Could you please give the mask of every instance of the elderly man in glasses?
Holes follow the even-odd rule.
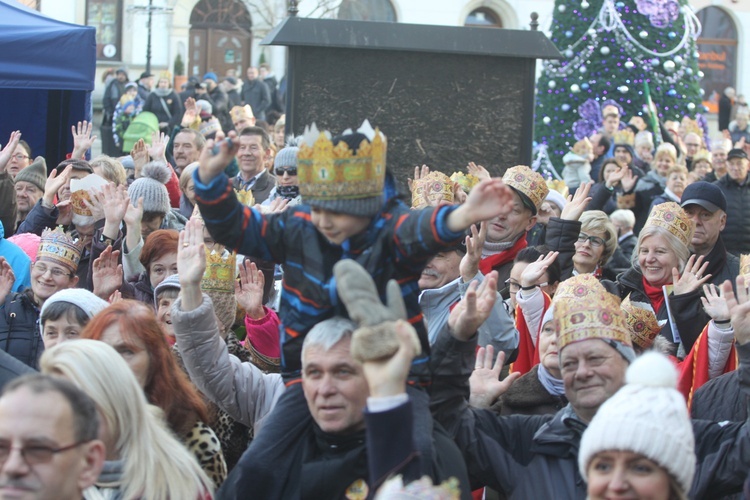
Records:
[[[0,399],[0,497],[19,499],[83,499],[83,491],[95,483],[103,467],[105,455],[105,444],[97,439],[99,425],[96,407],[90,398],[68,381],[59,378],[36,374],[32,374],[17,379],[7,385]]]

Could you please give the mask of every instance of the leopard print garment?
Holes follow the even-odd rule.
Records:
[[[227,474],[227,467],[219,440],[213,430],[202,421],[197,421],[189,433],[184,437],[183,441],[189,451],[195,455],[201,467],[206,474],[212,481],[217,490],[226,478]]]

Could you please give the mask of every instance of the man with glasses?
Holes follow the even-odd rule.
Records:
[[[234,178],[232,183],[235,190],[251,191],[256,203],[263,203],[269,196],[276,183],[274,178],[268,174],[265,165],[267,157],[271,154],[270,147],[270,138],[263,128],[252,126],[239,131],[239,149],[236,157],[240,173]]]
[[[41,308],[45,301],[59,290],[75,287],[78,282],[76,271],[84,248],[80,240],[74,240],[60,229],[45,230],[42,236],[36,260],[31,266],[31,287],[16,293],[9,293],[14,280],[13,273],[4,266],[0,266],[0,349],[8,353],[29,366],[36,368],[40,356],[43,350],[43,344],[39,329],[38,321]]]
[[[7,169],[11,177],[15,178],[18,173],[30,165],[32,157],[31,153],[31,149],[27,142],[20,139],[15,147],[9,163]]]
[[[99,420],[94,402],[84,393],[67,380],[38,374],[24,376],[9,383],[0,397],[0,497],[5,498],[32,499],[58,499],[71,500],[83,498],[83,491],[95,483],[103,467],[106,453],[104,443],[98,439]]]
[[[692,170],[692,165],[693,157],[699,152],[702,147],[702,142],[701,137],[697,134],[692,132],[687,134],[684,139],[684,143],[686,152],[686,156],[685,160],[686,166],[689,171]]]

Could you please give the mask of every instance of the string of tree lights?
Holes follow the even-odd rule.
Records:
[[[703,75],[698,66],[699,55],[695,46],[702,27],[687,0],[556,0],[551,29],[551,39],[563,55],[563,59],[545,62],[537,86],[537,103],[535,121],[535,141],[546,145],[549,158],[558,169],[562,168],[561,158],[577,140],[590,136],[601,127],[601,109],[605,104],[617,104],[623,113],[622,127],[631,116],[644,115],[648,91],[660,120],[680,120],[684,115],[703,121],[700,113],[704,111],[700,81]]]

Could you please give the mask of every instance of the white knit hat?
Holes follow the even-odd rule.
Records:
[[[40,318],[43,317],[47,309],[53,304],[59,302],[64,302],[72,304],[80,308],[90,319],[104,309],[109,306],[108,302],[102,299],[85,289],[77,288],[70,288],[61,290],[55,293],[46,300],[43,305],[40,312]],[[40,330],[42,330],[42,325],[40,321]]]
[[[601,406],[582,437],[578,458],[580,473],[585,477],[591,460],[600,452],[609,450],[630,451],[644,456],[665,469],[677,482],[685,495],[690,489],[695,471],[696,460],[693,430],[684,397],[677,390],[677,371],[667,357],[650,350],[636,359],[627,370],[625,386]]]

